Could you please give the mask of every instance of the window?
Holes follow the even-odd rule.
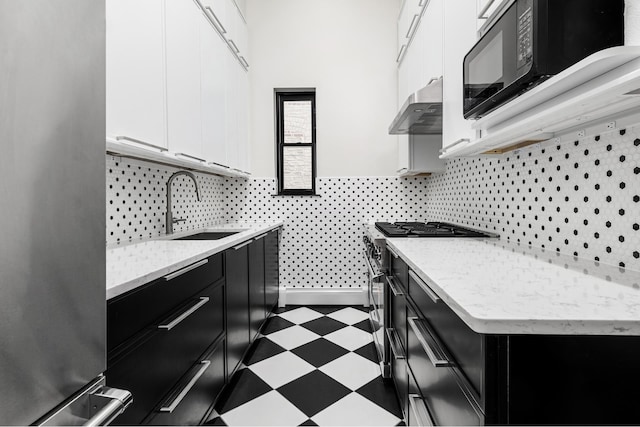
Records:
[[[278,195],[315,195],[316,159],[316,130],[315,107],[315,89],[301,91],[276,89],[275,94],[276,98],[277,154],[277,165]]]

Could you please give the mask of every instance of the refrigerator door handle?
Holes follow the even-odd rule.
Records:
[[[99,426],[108,425],[119,415],[124,412],[129,405],[134,401],[130,392],[125,390],[107,387],[103,387],[90,395],[91,407],[99,407],[103,405],[99,411],[93,415],[84,425],[87,426]]]

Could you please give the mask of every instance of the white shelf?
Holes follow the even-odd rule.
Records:
[[[595,53],[477,121],[472,127],[481,133],[482,137],[444,152],[440,158],[456,157],[490,152],[494,150],[506,152],[510,148],[536,141],[546,140],[597,122],[607,120],[618,115],[623,115],[640,106],[640,46],[625,46],[611,48]]]
[[[211,174],[232,177],[248,178],[250,174],[246,172],[218,165],[184,158],[176,157],[176,154],[166,151],[155,150],[116,140],[110,138],[106,138],[106,153],[118,156],[133,158],[147,161],[181,168]]]

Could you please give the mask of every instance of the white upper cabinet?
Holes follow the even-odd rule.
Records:
[[[476,10],[468,0],[444,0],[443,21],[444,25],[443,32],[443,59],[444,63],[443,72],[443,149],[464,140],[470,140],[474,138],[475,133],[472,128],[473,121],[465,120],[463,116],[463,61],[466,54],[476,41],[475,23],[476,19]]]
[[[201,59],[200,38],[201,24],[204,19],[201,10],[193,0],[166,0],[167,17],[166,24],[167,91],[168,121],[168,138],[170,151],[186,155],[204,160],[201,125],[202,121],[201,112]]]
[[[112,138],[123,137],[140,141],[157,146],[167,148],[166,122],[166,84],[164,38],[164,2],[156,0],[107,0],[106,7],[107,41],[106,46],[106,124],[107,136]]]
[[[203,19],[200,24],[201,56],[201,89],[202,144],[204,158],[211,162],[224,166],[228,166],[225,128],[226,120],[226,63],[233,60],[229,54],[225,41],[221,37],[209,21]]]

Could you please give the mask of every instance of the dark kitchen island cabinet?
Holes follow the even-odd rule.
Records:
[[[398,293],[406,293],[406,306],[391,305],[391,330],[387,332],[393,341],[395,360],[392,372],[408,425],[455,425],[528,424],[539,425],[586,424],[640,424],[640,407],[637,403],[637,382],[640,378],[640,364],[636,363],[640,350],[640,336],[554,335],[515,334],[494,335],[477,333],[467,326],[433,290],[411,270],[405,275],[406,265],[402,259],[396,257],[392,262],[391,286]],[[406,316],[406,329],[399,327],[402,315]]]

